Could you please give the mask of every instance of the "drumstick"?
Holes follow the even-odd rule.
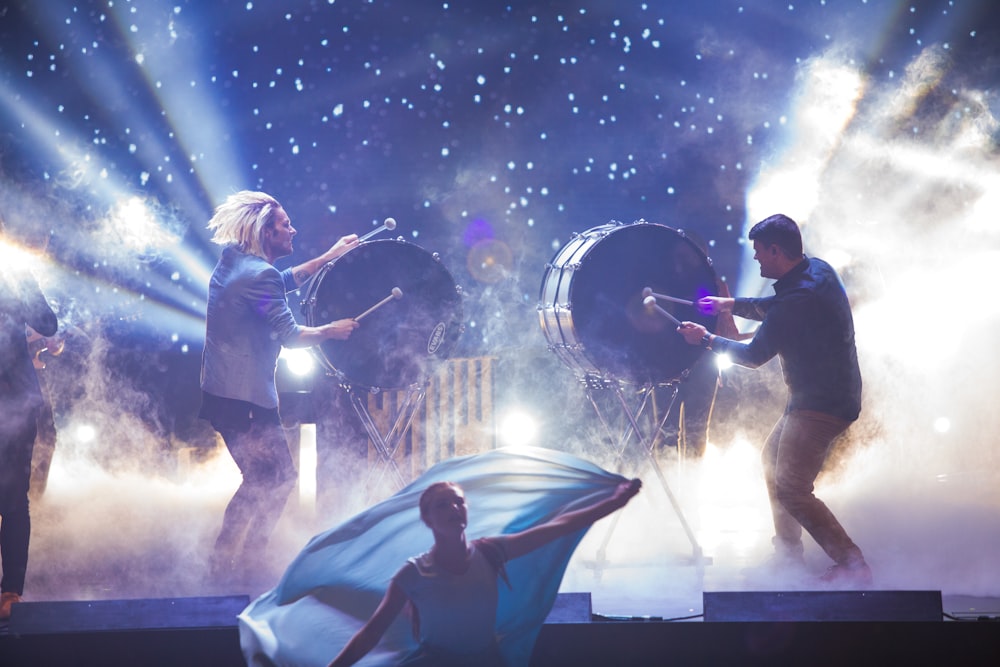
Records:
[[[363,242],[368,239],[384,230],[388,230],[391,231],[395,229],[396,225],[396,221],[391,217],[385,219],[383,224],[359,238],[359,243]]]
[[[664,300],[688,306],[695,306],[694,302],[690,300],[686,300],[671,296],[653,292],[651,288],[647,287],[643,289],[643,297],[647,298],[652,295],[656,300]]]
[[[400,288],[394,287],[391,291],[390,295],[381,300],[353,319],[359,321],[393,299],[398,299],[404,296]]]
[[[643,303],[647,308],[653,309],[674,323],[678,327],[682,326],[680,321],[656,303],[656,296],[650,295],[644,298]]]

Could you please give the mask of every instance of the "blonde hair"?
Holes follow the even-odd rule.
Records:
[[[223,204],[219,205],[207,226],[214,234],[211,240],[217,244],[235,246],[241,251],[266,259],[262,243],[263,231],[273,225],[276,211],[281,208],[280,203],[273,197],[265,193],[245,190],[230,195]]]

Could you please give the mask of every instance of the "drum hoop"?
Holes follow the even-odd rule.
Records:
[[[613,222],[593,227],[581,233],[574,233],[568,242],[556,251],[551,261],[547,263],[540,287],[538,309],[541,328],[550,349],[588,385],[604,387],[619,384],[636,382],[635,378],[627,377],[613,369],[609,370],[588,347],[588,340],[578,330],[573,314],[574,285],[580,269],[585,269],[587,261],[606,239],[619,232],[638,229],[637,224],[670,232],[689,250],[694,250],[701,266],[712,278],[711,292],[717,292],[717,278],[712,261],[705,251],[681,229],[661,224],[639,220],[629,224]],[[648,384],[669,385],[686,376],[694,361],[667,378],[659,378]],[[692,347],[692,355],[697,359],[701,349]]]

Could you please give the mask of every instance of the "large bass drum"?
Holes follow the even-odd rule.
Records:
[[[716,274],[706,253],[680,230],[639,220],[633,224],[609,223],[576,235],[557,252],[547,267],[541,285],[538,309],[541,327],[550,347],[585,383],[603,385],[619,382],[659,385],[680,381],[704,350],[686,343],[668,317],[644,305],[644,289],[694,302],[702,296],[717,294]],[[717,318],[700,314],[696,308],[660,299],[658,305],[679,320],[698,322],[714,332]]]
[[[307,291],[302,306],[308,325],[318,326],[340,319],[356,318],[389,297],[397,287],[402,296],[388,300],[365,316],[347,340],[327,340],[315,348],[322,363],[328,371],[352,387],[361,387],[373,392],[404,389],[418,385],[428,378],[436,362],[447,359],[463,329],[461,290],[436,256],[413,244],[398,239],[365,242],[323,267],[315,276]]]

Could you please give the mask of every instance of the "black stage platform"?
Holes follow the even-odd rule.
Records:
[[[928,614],[939,614],[941,594],[924,591],[871,591],[867,592],[766,592],[705,594],[705,620],[609,619],[591,616],[589,594],[563,594],[540,635],[532,662],[533,666],[750,665],[1000,665],[1000,621],[991,615],[958,617],[943,613],[935,620],[928,620]],[[0,635],[0,663],[3,667],[180,666],[243,667],[235,618],[250,600],[244,596],[225,597],[73,602],[27,602],[16,605],[5,635]]]

